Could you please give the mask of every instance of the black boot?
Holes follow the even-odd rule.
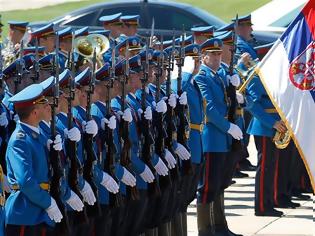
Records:
[[[210,209],[210,204],[197,204],[197,217],[198,231],[198,235],[201,236],[214,236],[214,231],[213,226],[210,221],[210,214],[211,216]]]

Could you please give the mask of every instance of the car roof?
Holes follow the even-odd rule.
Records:
[[[112,6],[128,6],[132,5],[139,4],[139,7],[142,4],[156,5],[160,5],[169,7],[173,7],[179,9],[190,12],[202,19],[206,22],[211,23],[217,28],[222,26],[226,23],[217,17],[201,9],[192,6],[192,5],[188,4],[171,1],[157,0],[145,0],[147,1],[139,0],[128,0],[130,1],[122,0],[116,0],[116,1],[94,4],[90,6],[76,10],[56,18],[51,21],[56,23],[61,22],[66,19],[71,17],[72,16],[78,15],[89,12],[99,9],[105,8],[109,8]]]

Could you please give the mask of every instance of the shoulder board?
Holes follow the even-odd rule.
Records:
[[[16,138],[19,139],[23,139],[25,137],[25,133],[22,131],[18,131],[16,134]]]

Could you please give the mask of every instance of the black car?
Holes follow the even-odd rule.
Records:
[[[31,24],[31,28],[37,28],[47,23],[53,22],[60,27],[65,27],[70,26],[74,28],[78,28],[86,26],[90,26],[90,29],[102,29],[102,23],[98,20],[100,16],[114,14],[120,12],[124,15],[140,15],[140,22],[139,35],[149,35],[151,31],[151,27],[153,18],[155,23],[155,35],[159,36],[163,34],[164,39],[171,39],[174,30],[177,36],[181,33],[184,25],[186,31],[189,32],[191,27],[211,25],[217,29],[223,26],[225,22],[203,10],[187,4],[169,1],[156,0],[152,1],[146,0],[131,0],[127,1],[117,1],[102,3],[94,5],[74,11],[47,22],[35,23]],[[257,33],[253,32],[260,45],[263,44],[273,42],[277,39],[278,35],[267,33]]]

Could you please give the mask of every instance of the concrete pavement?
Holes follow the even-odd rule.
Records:
[[[301,207],[294,209],[279,209],[284,212],[284,216],[279,218],[275,217],[258,217],[254,215],[254,202],[255,172],[245,172],[249,174],[249,178],[235,179],[236,183],[228,188],[225,192],[225,200],[227,219],[230,228],[233,232],[242,234],[245,236],[251,236],[255,235],[260,236],[308,236],[315,235],[315,231],[313,217],[313,200],[305,201],[294,201],[300,203]],[[188,236],[198,236],[196,209],[196,200],[188,207]],[[250,148],[250,159],[253,164],[256,164],[256,151],[252,140],[251,139]]]

